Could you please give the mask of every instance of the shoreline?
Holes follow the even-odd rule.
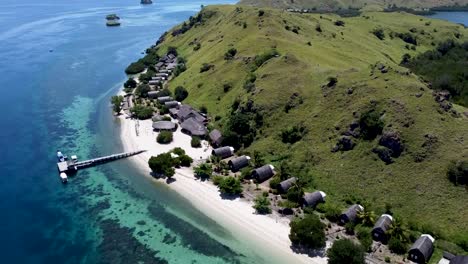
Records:
[[[276,215],[256,215],[251,203],[241,198],[231,200],[221,198],[218,188],[210,182],[197,180],[194,176],[192,167],[177,169],[173,179],[175,180],[168,185],[164,179],[156,179],[151,176],[148,161],[150,157],[166,152],[176,147],[182,147],[194,160],[195,165],[211,155],[211,148],[206,141],[203,141],[202,148],[195,149],[190,146],[191,137],[180,132],[180,126],[174,134],[174,141],[167,145],[160,145],[155,141],[157,133],[152,131],[152,120],[142,120],[138,121],[128,118],[124,113],[116,117],[120,120],[120,139],[125,152],[144,148],[148,151],[128,159],[137,169],[147,177],[156,182],[163,181],[171,189],[186,199],[198,210],[230,231],[237,240],[242,241],[248,236],[248,240],[261,247],[263,252],[270,252],[270,256],[282,263],[289,261],[295,263],[308,263],[323,264],[327,263],[326,258],[320,257],[310,257],[306,255],[293,252],[289,238],[289,220]],[[136,121],[139,125],[139,134],[137,137],[135,126]]]

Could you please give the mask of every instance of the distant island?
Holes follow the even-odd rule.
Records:
[[[109,26],[120,26],[120,17],[115,14],[110,14],[106,16],[106,21],[107,19],[106,25]]]
[[[153,3],[152,0],[141,0],[141,2],[139,3],[144,4],[152,4]]]

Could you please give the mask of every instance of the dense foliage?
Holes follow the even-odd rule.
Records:
[[[118,114],[121,110],[121,105],[124,99],[124,97],[122,96],[112,96],[111,98],[111,102],[113,106],[113,111]]]
[[[226,60],[230,60],[234,58],[234,57],[237,53],[237,50],[234,48],[230,48],[224,55],[224,59]]]
[[[448,40],[439,44],[436,49],[426,52],[402,64],[408,67],[417,74],[420,75],[432,83],[432,88],[438,90],[445,90],[449,91],[455,102],[468,107],[468,42],[458,43],[452,40]]]
[[[340,239],[342,240],[335,241],[332,246],[327,253],[329,259],[328,262],[330,264],[365,264],[365,259],[364,250],[361,246],[356,244],[352,241],[348,239]]]
[[[173,140],[173,133],[169,131],[162,131],[158,134],[157,138],[157,142],[161,144],[168,144],[172,142]]]
[[[283,143],[288,143],[292,144],[296,142],[301,140],[303,136],[307,133],[305,126],[301,125],[297,125],[283,130],[281,133],[281,138]]]
[[[175,97],[175,100],[181,102],[187,98],[189,93],[188,92],[183,86],[177,86],[175,89],[174,93]]]
[[[315,249],[325,247],[325,234],[324,229],[325,225],[321,222],[318,216],[314,214],[306,214],[303,219],[297,218],[290,222],[290,228],[291,226],[289,237],[293,244],[307,247]]]
[[[452,162],[449,166],[447,171],[447,175],[448,179],[456,185],[468,185],[468,161],[459,161],[457,162]]]
[[[137,83],[133,78],[129,78],[124,84],[124,88],[128,88],[132,89],[137,87]]]
[[[167,177],[172,177],[175,173],[175,171],[173,167],[174,163],[174,159],[172,157],[170,153],[164,153],[155,157],[153,156],[149,159],[148,163],[153,173],[160,175],[163,175]]]
[[[231,195],[236,195],[242,193],[242,187],[240,182],[237,178],[231,177],[225,177],[219,182],[218,186],[221,193]]]
[[[141,97],[147,97],[148,92],[152,89],[151,88],[148,84],[146,84],[143,83],[138,85],[135,91],[135,94]]]
[[[194,168],[194,171],[195,175],[197,178],[206,179],[210,178],[212,176],[213,170],[211,165],[207,163],[203,163],[198,166]]]
[[[367,140],[371,140],[375,138],[382,133],[383,127],[384,129],[384,124],[382,120],[381,121],[381,116],[379,112],[374,109],[370,109],[362,114],[359,121],[361,132],[362,137]]]
[[[193,136],[191,140],[191,145],[193,148],[197,148],[201,147],[201,141],[199,137]]]
[[[271,213],[271,209],[270,206],[271,205],[270,201],[267,196],[262,195],[258,195],[255,199],[253,208],[255,209],[258,214],[267,214]]]
[[[130,112],[138,119],[142,120],[147,119],[152,117],[153,113],[153,108],[151,107],[140,105],[135,105],[134,107],[130,109]]]

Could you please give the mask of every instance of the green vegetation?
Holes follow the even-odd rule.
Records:
[[[360,226],[356,228],[357,232],[357,237],[361,245],[365,251],[370,251],[373,240],[371,234],[372,229],[361,226]]]
[[[111,98],[111,102],[113,106],[113,111],[118,114],[120,113],[121,109],[121,105],[124,99],[124,97],[122,96],[112,96]]]
[[[157,142],[161,144],[168,144],[172,142],[173,140],[173,133],[169,131],[162,131],[158,134],[157,138]]]
[[[188,91],[182,86],[177,86],[175,89],[174,96],[175,94],[175,100],[181,102],[187,98],[188,96]]]
[[[147,84],[146,84],[143,83],[138,85],[135,91],[135,94],[141,97],[147,97],[147,93],[151,90],[150,86]]]
[[[221,181],[219,182],[218,186],[221,193],[231,195],[236,195],[241,194],[243,189],[242,188],[240,181],[236,178],[232,177],[223,177]]]
[[[450,164],[447,171],[447,175],[448,179],[456,185],[468,185],[468,161],[457,161],[459,162],[454,162],[450,163]]]
[[[251,156],[256,151],[262,154],[265,162],[279,168],[282,161],[286,160],[307,172],[303,177],[312,181],[302,186],[304,191],[322,190],[327,193],[327,203],[332,203],[342,210],[352,201],[370,201],[369,209],[379,214],[385,210],[386,203],[391,203],[393,213],[420,226],[427,226],[439,232],[445,239],[462,246],[468,236],[468,224],[461,209],[468,203],[466,191],[447,180],[447,168],[451,161],[465,160],[467,143],[465,139],[468,123],[463,113],[468,111],[461,105],[452,105],[459,115],[442,111],[427,83],[400,63],[404,53],[413,57],[435,48],[440,41],[451,38],[460,44],[468,40],[468,30],[459,25],[404,13],[380,13],[363,11],[362,15],[348,18],[339,17],[333,14],[298,14],[262,7],[266,14],[258,18],[258,8],[242,7],[242,12],[236,12],[236,6],[210,6],[203,9],[212,11],[212,16],[200,25],[174,37],[169,33],[158,48],[162,51],[173,45],[187,61],[187,71],[172,80],[171,87],[184,86],[191,95],[183,101],[197,108],[204,106],[217,116],[212,125],[221,129],[225,139],[223,143]],[[388,131],[398,132],[406,150],[388,166],[371,151],[379,145],[381,137]],[[308,132],[293,144],[284,144],[280,135],[282,131],[301,123]],[[351,150],[330,152],[344,134],[356,144]],[[417,50],[406,49],[406,43],[395,34],[408,32],[417,38]],[[280,54],[257,67],[257,56],[275,50]],[[224,55],[232,46],[237,49],[236,59],[226,62]],[[362,120],[365,129],[372,128],[363,135],[376,135],[374,139],[364,139],[359,120],[366,113],[370,114]],[[386,35],[383,42],[371,32],[377,28],[382,28]],[[300,27],[299,35],[285,29],[285,25]],[[208,71],[199,73],[204,62],[215,66]],[[201,50],[193,51],[193,40],[201,44]],[[346,22],[344,27],[333,25],[338,19]],[[337,78],[337,82],[329,87],[329,76]],[[250,89],[243,88],[248,80]],[[322,32],[315,30],[319,24]],[[310,41],[312,46],[304,45]]]
[[[318,216],[314,214],[306,214],[303,219],[297,218],[290,222],[290,228],[291,226],[289,237],[292,243],[297,246],[303,246],[314,249],[323,248],[325,245],[325,234],[324,229],[325,225],[321,222]]]
[[[231,48],[225,53],[224,58],[226,60],[232,60],[237,53],[237,50],[235,48]]]
[[[199,137],[193,136],[192,135],[191,142],[191,146],[194,148],[200,148],[201,146],[201,141]]]
[[[152,172],[158,175],[163,175],[167,177],[172,177],[175,173],[175,171],[173,167],[174,165],[174,157],[173,159],[170,153],[164,153],[154,157],[154,156],[149,159],[148,163],[150,168],[151,168]]]
[[[129,78],[124,84],[124,88],[129,89],[133,89],[137,87],[137,83],[133,78]]]
[[[271,213],[271,205],[270,201],[268,197],[268,192],[266,196],[262,194],[257,196],[254,201],[254,205],[253,207],[259,215],[260,214],[267,214]]]
[[[203,179],[207,179],[211,178],[213,171],[212,167],[210,164],[206,163],[203,163],[198,166],[194,168],[195,177]]]
[[[356,244],[352,241],[348,239],[340,239],[342,240],[335,241],[332,246],[327,253],[329,259],[328,262],[330,264],[365,264],[364,254],[364,250],[361,246]]]
[[[135,105],[134,107],[130,109],[130,111],[134,117],[135,116],[137,119],[144,120],[150,118],[153,116],[153,108],[151,107],[140,105]]]
[[[125,70],[125,73],[130,74],[136,74],[144,71],[146,67],[144,63],[140,61],[139,61],[131,63]]]
[[[382,133],[384,127],[384,123],[381,119],[381,114],[376,110],[372,108],[362,114],[359,120],[359,125],[361,130],[361,134],[364,139],[368,140],[372,140]]]

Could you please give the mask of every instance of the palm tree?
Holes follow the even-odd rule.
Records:
[[[363,211],[358,212],[357,216],[361,221],[364,226],[373,226],[373,225],[375,222],[376,216],[374,212],[367,209],[368,207],[366,206]]]
[[[405,242],[408,240],[408,231],[404,222],[399,218],[394,218],[390,227],[387,232],[388,235],[400,241]]]

